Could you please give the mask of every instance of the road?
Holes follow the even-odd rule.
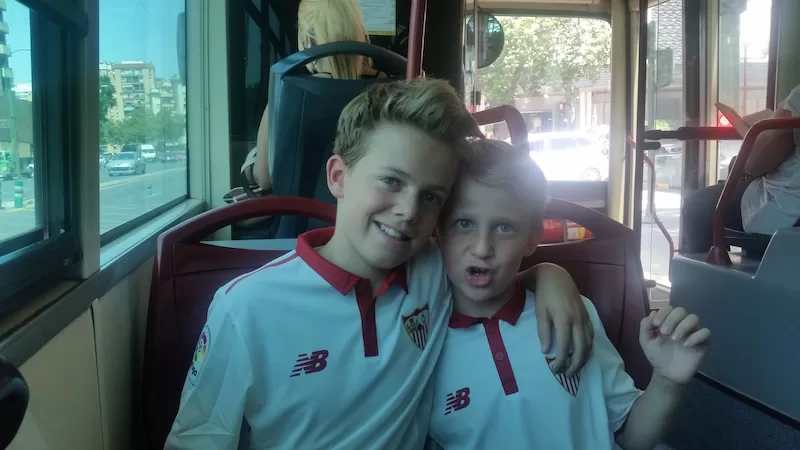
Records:
[[[100,206],[101,210],[100,227],[101,233],[112,229],[186,193],[186,162],[158,163],[148,163],[146,173],[142,175],[114,177],[109,177],[105,170],[101,170]],[[35,210],[31,204],[34,197],[34,179],[25,179],[23,183],[24,197],[28,205],[20,209],[13,208],[13,181],[2,182],[2,190],[0,198],[5,209],[0,210],[0,241],[29,230],[35,226]],[[642,260],[645,277],[668,286],[669,247],[665,238],[654,222],[643,214],[642,237]],[[658,214],[677,246],[678,240],[680,201],[680,195],[674,191],[657,191],[655,201]],[[643,197],[643,210],[647,210],[647,193]]]
[[[106,170],[101,169],[100,178],[100,232],[104,233],[145,213],[186,194],[187,187],[186,162],[148,163],[145,174],[109,177]],[[33,229],[36,224],[36,212],[34,206],[35,191],[33,179],[23,179],[23,208],[14,208],[13,190],[15,181],[3,181],[0,187],[0,204],[3,208],[0,212],[0,241]]]
[[[662,232],[655,223],[646,213],[648,206],[648,195],[646,191],[643,195],[643,203],[641,249],[641,257],[645,278],[654,280],[661,285],[670,286],[668,274],[670,255],[669,244]],[[672,238],[673,242],[677,247],[680,222],[680,207],[681,201],[680,194],[676,191],[656,191],[655,200],[656,213]]]

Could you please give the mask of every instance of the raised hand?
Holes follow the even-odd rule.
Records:
[[[694,375],[698,370],[707,350],[710,337],[710,330],[699,327],[699,319],[695,314],[690,314],[684,309],[667,306],[657,311],[653,311],[640,322],[640,344],[648,360],[654,369],[654,373],[662,376],[678,384],[684,384],[691,380]]]

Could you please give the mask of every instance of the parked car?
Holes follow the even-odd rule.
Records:
[[[569,132],[531,133],[528,137],[530,148],[530,157],[540,166],[548,180],[585,181],[599,181],[608,180],[609,162],[606,148],[594,133],[576,131]]]
[[[111,160],[107,165],[107,168],[109,176],[122,175],[133,175],[143,173],[146,171],[146,166],[142,157],[136,152],[121,152],[114,155]]]

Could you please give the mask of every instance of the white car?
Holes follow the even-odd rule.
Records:
[[[146,161],[154,161],[157,157],[155,149],[153,145],[147,144],[142,144],[140,148],[141,150],[141,154],[142,158]]]
[[[530,148],[530,156],[540,167],[549,181],[603,181],[608,179],[609,163],[607,150],[596,134],[576,131],[568,132],[532,133],[528,137]]]

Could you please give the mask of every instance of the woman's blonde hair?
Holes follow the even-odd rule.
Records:
[[[368,33],[364,25],[363,14],[357,0],[302,0],[299,5],[298,16],[298,46],[301,51],[315,45],[341,41],[369,42]],[[358,55],[339,55],[321,59],[309,65],[312,71],[330,74],[332,78],[343,79],[358,79],[370,64],[368,58]]]

